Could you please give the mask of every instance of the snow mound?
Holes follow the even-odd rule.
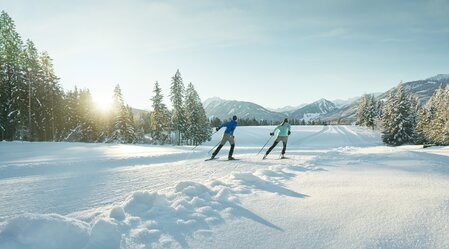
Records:
[[[235,172],[230,175],[219,180],[213,180],[206,184],[189,181],[181,181],[175,187],[172,193],[162,194],[157,192],[139,191],[132,193],[123,204],[113,207],[95,220],[89,223],[74,219],[70,219],[56,214],[42,215],[27,214],[9,220],[3,228],[0,227],[0,248],[9,248],[13,249],[26,248],[40,249],[73,248],[91,249],[98,248],[106,249],[133,248],[184,248],[188,247],[188,239],[197,236],[204,236],[211,233],[211,227],[224,223],[226,218],[243,217],[278,230],[282,229],[267,221],[251,211],[240,206],[238,195],[249,194],[259,191],[265,191],[289,197],[306,197],[300,194],[283,187],[279,180],[291,178],[294,174],[285,172],[286,166],[275,166],[253,172]]]
[[[25,214],[9,220],[0,234],[0,248],[16,249],[17,248],[50,249],[58,249],[62,248],[69,249],[78,249],[84,247],[88,241],[89,237],[89,225],[81,221],[54,214]]]
[[[122,230],[123,238],[118,237],[117,240],[121,240],[121,246],[125,248],[152,248],[153,245],[175,246],[186,247],[187,243],[186,239],[194,236],[195,232],[200,232],[208,231],[212,225],[216,225],[224,222],[221,212],[224,211],[234,205],[226,193],[230,193],[222,189],[214,190],[204,185],[193,182],[181,182],[176,185],[174,193],[168,195],[151,192],[137,192],[133,193],[123,206],[125,218],[122,222],[115,220],[121,224]],[[113,209],[119,210],[120,206]],[[123,218],[119,214],[118,218]]]

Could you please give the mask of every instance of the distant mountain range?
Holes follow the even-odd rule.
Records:
[[[208,99],[203,103],[206,113],[209,118],[217,117],[221,119],[228,119],[234,115],[236,115],[240,118],[245,118],[250,119],[254,118],[258,120],[278,120],[282,119],[285,115],[281,113],[277,112],[271,111],[257,104],[250,102],[231,100],[224,100],[216,97],[214,98]]]
[[[319,119],[325,121],[334,122],[338,120],[343,123],[351,123],[355,121],[356,117],[357,108],[360,97],[357,97],[346,100],[342,100],[330,101],[325,99],[321,99],[312,103],[295,106],[289,106],[277,109],[271,109],[265,108],[257,104],[251,102],[232,100],[226,100],[215,97],[208,99],[203,103],[207,114],[209,118],[216,117],[223,119],[229,119],[232,115],[236,115],[240,118],[274,121],[278,121],[286,117],[293,119],[302,119],[306,121]],[[416,94],[422,103],[425,103],[440,86],[449,84],[449,74],[440,74],[433,77],[423,80],[414,81],[403,83],[404,87]],[[374,94],[378,100],[382,100],[386,98],[390,92],[396,89],[395,87],[383,93],[376,93]]]

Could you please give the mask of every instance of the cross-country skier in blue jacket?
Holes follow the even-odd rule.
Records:
[[[291,127],[289,123],[287,118],[285,118],[283,122],[278,126],[269,134],[272,136],[274,135],[276,131],[279,131],[278,135],[272,146],[269,148],[263,158],[264,159],[265,159],[275,146],[281,141],[283,142],[283,147],[281,155],[281,158],[285,158],[284,154],[285,154],[288,138],[288,137],[291,133]]]
[[[213,153],[210,159],[214,159],[221,149],[225,143],[229,141],[229,142],[231,146],[228,157],[229,160],[234,160],[236,159],[232,156],[233,154],[235,145],[234,136],[233,134],[238,124],[237,121],[237,116],[234,115],[231,121],[224,123],[220,126],[216,128],[216,131],[220,130],[221,128],[226,127],[226,129],[224,133],[221,141],[219,145]]]

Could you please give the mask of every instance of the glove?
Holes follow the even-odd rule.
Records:
[[[271,131],[270,136],[273,136],[275,134],[272,132]]]
[[[215,129],[216,131],[220,131],[218,130],[221,128],[217,127]]]
[[[291,131],[288,131],[288,135],[292,134],[291,133]]]

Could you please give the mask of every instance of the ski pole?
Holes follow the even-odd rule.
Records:
[[[192,151],[200,145],[199,143],[197,146],[196,144],[196,146],[192,148]],[[216,131],[212,133],[211,136],[212,136],[219,131]]]
[[[217,143],[212,149],[208,151],[208,155],[209,154],[221,143],[221,141]]]
[[[264,145],[259,151],[257,154],[258,156],[260,153],[265,147],[271,139],[273,136],[270,136],[270,137],[266,143]]]

